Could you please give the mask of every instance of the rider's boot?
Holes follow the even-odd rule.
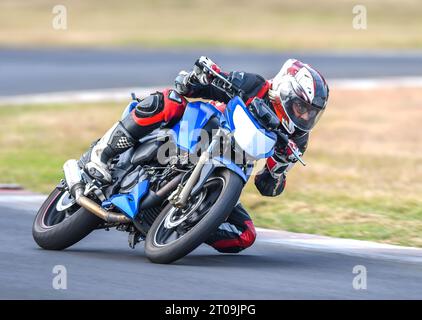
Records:
[[[86,173],[91,177],[104,184],[109,184],[112,180],[109,168],[110,162],[113,158],[134,146],[138,140],[149,133],[154,130],[158,126],[141,126],[136,123],[130,114],[122,120],[114,124],[101,139],[93,143],[89,150],[81,157],[80,161]]]
[[[91,146],[91,147],[83,156],[82,162],[85,164],[84,169],[88,175],[104,184],[112,182],[112,178],[108,168],[109,162],[117,155],[127,150],[135,145],[136,140],[123,126],[121,122],[117,122],[108,130],[104,136]]]

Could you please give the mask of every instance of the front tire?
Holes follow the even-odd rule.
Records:
[[[93,214],[82,208],[76,204],[71,205],[71,198],[65,199],[66,195],[66,191],[56,188],[51,193],[39,210],[35,218],[32,231],[34,240],[41,248],[49,250],[62,250],[78,242],[99,226],[102,220]],[[59,201],[68,201],[66,206],[58,206]]]
[[[194,199],[190,199],[193,210],[197,210],[182,216],[179,220],[185,219],[181,223],[172,217],[177,209],[170,203],[165,207],[155,221],[148,232],[145,243],[145,253],[149,260],[155,263],[168,264],[185,256],[195,249],[207,239],[227,218],[236,204],[244,185],[243,181],[236,173],[224,168],[216,171],[214,175],[210,177],[204,185],[202,192]],[[215,195],[218,191],[216,188],[216,181],[224,181],[218,196],[214,201],[212,205],[204,208],[205,213],[201,213],[199,201],[203,193],[207,194],[208,189],[210,196]],[[187,231],[180,236],[178,230],[191,219],[196,213],[197,220],[193,226],[187,226]],[[169,239],[172,235],[172,226],[175,226],[173,231],[176,238],[167,243],[163,239],[167,232]],[[206,204],[206,199],[203,195],[201,200]]]

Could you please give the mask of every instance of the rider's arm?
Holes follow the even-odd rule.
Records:
[[[205,99],[214,100],[226,103],[230,100],[230,97],[223,91],[216,88],[210,84],[203,84],[199,83],[195,78],[191,78],[189,82],[186,86],[186,89],[183,93],[178,90],[183,96],[190,98],[200,98]]]
[[[240,96],[245,102],[251,98],[256,96],[266,83],[266,80],[261,76],[256,74],[236,71],[228,73],[221,72],[219,67],[209,59],[202,56],[195,64],[194,70],[189,73],[183,71],[175,78],[175,86],[177,91],[181,94],[187,97],[209,99],[226,103],[231,99],[226,93],[215,87],[211,83],[214,78],[209,75],[203,74],[202,75],[197,67],[198,61],[206,61],[207,65],[232,83],[241,90]]]
[[[285,149],[275,151],[274,155],[268,158],[264,167],[255,177],[255,184],[259,192],[264,196],[275,196],[279,195],[283,192],[286,182],[286,174],[294,165],[296,161],[297,161],[288,148],[283,148]],[[306,151],[309,135],[308,133],[307,133],[300,136],[292,138],[289,143],[292,148],[296,148],[302,154]]]

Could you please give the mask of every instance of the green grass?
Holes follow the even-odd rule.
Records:
[[[357,2],[353,0],[323,0],[313,1],[271,0],[253,1],[241,0],[231,1],[217,0],[213,1],[199,0],[150,0],[146,1],[132,0],[113,1],[109,0],[64,0],[59,3],[67,8],[67,30],[53,30],[52,25],[52,9],[58,2],[51,0],[28,1],[24,0],[2,0],[0,4],[0,46],[115,46],[178,47],[192,46],[233,47],[267,49],[296,49],[405,48],[422,48],[422,2],[418,0],[397,1],[393,0],[363,0]],[[356,4],[365,5],[367,9],[367,30],[355,30],[352,26],[354,15],[352,11]]]
[[[421,246],[422,212],[420,201],[403,199],[399,201],[392,201],[391,197],[373,197],[366,199],[358,195],[354,196],[340,191],[334,195],[316,191],[300,192],[286,190],[284,194],[276,200],[257,201],[251,205],[247,200],[250,195],[256,193],[250,185],[242,197],[258,226],[273,228],[278,228],[295,232],[314,233],[328,235],[336,237],[378,241],[406,245],[412,245]]]
[[[403,89],[399,97],[392,91],[337,91],[333,89],[329,108],[318,126],[312,134],[308,150],[305,155],[308,167],[298,165],[289,173],[286,190],[280,197],[261,197],[251,181],[245,188],[241,200],[252,216],[257,226],[339,237],[372,240],[388,243],[422,247],[422,148],[422,132],[418,129],[422,119],[422,94],[416,90]],[[2,125],[0,129],[0,182],[18,183],[30,189],[47,194],[62,177],[62,165],[68,158],[79,158],[93,140],[101,136],[118,118],[125,104],[106,104],[30,106],[0,108],[0,118]],[[396,113],[397,108],[401,108],[406,112]]]
[[[3,124],[0,128],[0,174],[2,183],[18,183],[30,189],[46,193],[50,191],[55,182],[59,181],[62,175],[62,165],[68,158],[78,158],[88,147],[98,134],[109,126],[112,119],[117,119],[121,111],[117,105],[77,105],[59,106],[55,105],[43,106],[0,107],[0,118]],[[88,120],[96,116],[94,125]],[[106,117],[109,121],[101,122]],[[80,119],[81,114],[87,117]],[[101,117],[97,117],[100,112]]]

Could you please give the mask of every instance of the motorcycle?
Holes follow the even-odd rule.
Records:
[[[33,223],[33,238],[40,247],[49,250],[62,250],[78,242],[94,230],[115,228],[120,231],[128,232],[129,246],[133,249],[138,242],[145,241],[145,253],[149,260],[155,263],[171,263],[185,256],[202,244],[227,218],[236,204],[257,160],[271,156],[277,143],[288,147],[288,137],[279,130],[280,121],[270,108],[258,98],[247,107],[241,99],[242,91],[225,78],[204,64],[202,69],[214,77],[212,85],[228,94],[231,99],[223,111],[212,104],[199,101],[188,103],[181,120],[171,128],[160,128],[139,140],[139,144],[113,159],[110,168],[113,180],[110,185],[102,185],[85,173],[80,162],[72,158],[63,165],[64,177],[48,197],[39,210]],[[123,118],[136,107],[139,100],[133,93],[132,100],[123,113]],[[304,164],[299,154],[292,150],[298,160]]]

